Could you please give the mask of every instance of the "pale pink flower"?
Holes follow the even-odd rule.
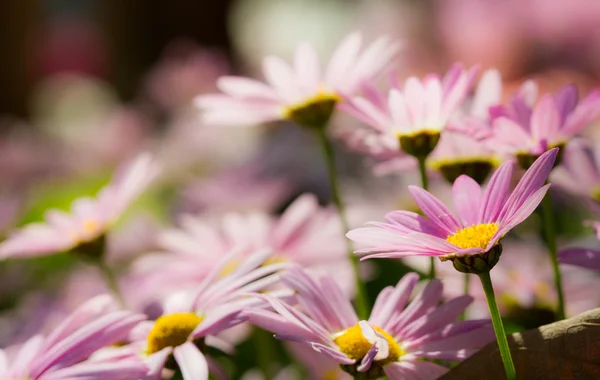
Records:
[[[207,124],[248,125],[289,118],[291,113],[312,105],[328,104],[331,108],[345,96],[350,96],[361,90],[362,86],[387,70],[400,47],[383,36],[371,44],[361,53],[360,49],[362,40],[360,33],[352,33],[345,38],[334,52],[324,73],[322,72],[316,50],[309,44],[301,44],[295,51],[293,66],[276,56],[267,56],[263,62],[263,71],[267,84],[249,78],[229,76],[221,77],[216,84],[223,94],[203,95],[196,98],[196,105],[204,110],[204,120]]]
[[[166,292],[170,289],[192,287],[202,281],[206,275],[220,261],[220,255],[232,249],[239,249],[246,253],[250,253],[260,249],[270,249],[274,254],[269,261],[276,262],[295,262],[313,271],[322,273],[336,271],[339,282],[346,292],[352,293],[354,281],[344,242],[340,233],[339,219],[333,209],[320,207],[317,199],[314,195],[304,194],[296,200],[277,218],[265,213],[254,212],[245,215],[232,213],[224,216],[218,225],[201,217],[186,215],[181,218],[181,226],[164,232],[159,238],[159,243],[167,253],[148,256],[143,258],[135,264],[134,277],[146,285],[139,287],[154,295]]]
[[[540,156],[525,174],[511,194],[509,189],[513,165],[508,161],[498,168],[490,180],[485,191],[471,178],[463,175],[456,180],[452,189],[453,202],[458,214],[458,218],[440,201],[428,192],[418,187],[410,186],[409,190],[425,216],[410,211],[394,211],[387,214],[385,223],[371,222],[372,226],[351,230],[347,235],[351,240],[370,246],[357,253],[372,253],[365,258],[385,257],[394,258],[409,256],[432,256],[453,261],[454,266],[463,265],[461,260],[463,256],[480,255],[490,252],[510,230],[523,221],[534,211],[544,197],[549,186],[544,184],[556,158],[559,149],[554,148]],[[499,254],[491,256],[496,262],[486,262],[491,267],[497,262]]]
[[[271,254],[269,251],[258,251],[243,258],[235,251],[220,257],[219,262],[196,288],[188,292],[173,293],[165,304],[163,314],[156,321],[146,323],[135,332],[134,341],[129,349],[131,353],[139,356],[141,351],[150,368],[150,373],[146,380],[159,380],[167,359],[172,355],[180,368],[185,380],[208,380],[209,368],[215,364],[203,354],[195,343],[201,342],[208,344],[208,339],[225,330],[244,322],[244,318],[240,314],[244,308],[261,306],[256,300],[247,296],[248,292],[257,292],[262,291],[279,281],[278,271],[286,267],[286,263],[264,265]],[[291,295],[287,289],[272,294],[279,296]],[[232,263],[237,265],[230,269]]]
[[[409,302],[419,276],[413,273],[405,275],[395,287],[385,287],[377,298],[369,319],[360,321],[356,315],[349,300],[343,294],[331,277],[325,276],[316,281],[299,268],[291,268],[281,276],[282,281],[296,293],[299,309],[290,304],[268,296],[258,296],[267,300],[274,311],[255,309],[249,309],[245,312],[249,317],[250,322],[275,333],[277,338],[301,343],[341,365],[350,373],[365,373],[367,379],[385,376],[392,380],[411,378],[424,379],[436,379],[448,369],[431,361],[435,359],[448,360],[462,360],[493,339],[489,322],[484,320],[454,322],[472,300],[470,296],[461,296],[440,305],[443,288],[438,280],[432,281]]]
[[[11,354],[12,349],[0,350],[0,378],[5,379],[57,380],[77,378],[93,380],[115,379],[120,380],[138,380],[147,373],[148,367],[138,358],[89,358],[97,351],[112,344],[118,343],[125,339],[135,326],[145,319],[145,316],[125,311],[114,311],[112,300],[107,296],[100,296],[87,301],[70,315],[47,336],[38,335],[31,338],[19,348],[15,356]]]
[[[145,189],[152,180],[158,175],[159,169],[156,162],[147,154],[142,154],[117,172],[111,183],[102,189],[95,198],[83,197],[74,201],[71,207],[71,213],[55,210],[51,210],[46,213],[46,223],[33,223],[16,232],[0,245],[0,260],[12,257],[28,257],[52,254],[73,249],[84,244],[90,243],[104,236],[126,209]]]
[[[537,92],[537,86],[531,81],[530,85],[523,88],[513,97],[507,106],[495,110],[493,134],[493,144],[498,149],[515,155],[538,156],[552,147],[563,146],[597,118],[600,114],[600,90],[592,91],[584,100],[579,100],[578,89],[573,85],[567,85],[555,93],[544,95],[536,104]]]
[[[396,139],[403,136],[412,136],[422,133],[440,133],[447,125],[451,117],[459,108],[470,90],[477,68],[465,69],[457,64],[450,69],[443,79],[433,73],[421,81],[413,76],[406,80],[402,89],[398,86],[393,88],[385,95],[373,90],[368,92],[366,97],[355,97],[346,105],[342,108],[373,128],[380,133]]]
[[[434,169],[440,172],[449,183],[453,183],[461,175],[465,174],[482,184],[492,170],[500,162],[493,150],[486,141],[482,141],[466,133],[447,130],[441,135],[440,140],[435,149],[429,157],[427,164],[430,168]]]

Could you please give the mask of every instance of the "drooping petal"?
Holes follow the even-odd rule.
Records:
[[[585,248],[571,248],[562,250],[559,254],[559,260],[561,263],[579,266],[584,268],[596,270],[600,270],[600,250],[589,249]]]
[[[209,375],[207,362],[205,357],[195,345],[191,342],[187,342],[175,348],[173,354],[182,373],[184,380],[207,380]]]

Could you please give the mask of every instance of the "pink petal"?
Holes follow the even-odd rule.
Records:
[[[209,375],[208,366],[205,356],[190,341],[184,344],[179,346],[174,349],[174,356],[185,380],[207,380]]]
[[[462,175],[455,180],[452,189],[453,202],[458,214],[463,225],[468,226],[479,223],[479,216],[482,200],[482,193],[481,188],[478,183],[471,178],[465,175]]]
[[[600,116],[600,90],[595,90],[584,99],[567,118],[562,133],[568,136],[574,135],[579,132]]]
[[[489,181],[481,202],[479,220],[483,223],[488,223],[495,222],[498,218],[502,210],[505,206],[506,201],[509,196],[511,176],[512,177],[513,162],[507,161],[500,166],[494,173]]]
[[[532,136],[535,141],[540,141],[542,140],[551,141],[560,128],[561,116],[557,108],[553,96],[550,94],[546,94],[540,101],[534,109],[531,119],[531,132]]]
[[[424,214],[438,226],[446,231],[450,235],[461,229],[463,227],[456,218],[443,203],[427,191],[417,186],[409,186],[409,190],[413,198]]]
[[[533,193],[540,189],[547,179],[549,174],[553,167],[558,152],[558,148],[555,148],[546,152],[540,156],[526,172],[515,188],[503,207],[502,218],[511,218],[514,213],[520,208]]]
[[[278,101],[277,95],[273,89],[263,83],[256,80],[243,77],[233,76],[222,76],[217,80],[217,85],[220,90],[234,97],[267,99],[273,101]]]
[[[296,73],[296,81],[305,88],[305,89],[315,91],[320,83],[320,66],[317,54],[314,48],[309,43],[304,43],[299,45],[294,54],[294,69]]]
[[[329,62],[325,76],[325,82],[336,88],[340,84],[347,80],[348,71],[353,67],[361,45],[362,38],[360,32],[354,32],[345,37],[340,43],[334,52]]]
[[[589,269],[600,270],[600,250],[596,250],[583,248],[571,248],[562,250],[559,254],[559,262],[566,264],[575,265]]]
[[[424,127],[425,117],[425,110],[426,96],[424,87],[416,77],[410,77],[405,81],[404,91],[405,99],[410,117],[412,128],[419,128]]]

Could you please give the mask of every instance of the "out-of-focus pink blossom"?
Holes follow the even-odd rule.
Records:
[[[197,106],[204,110],[204,120],[207,124],[224,125],[251,125],[271,121],[290,118],[294,110],[323,102],[337,103],[344,96],[350,96],[361,90],[363,85],[385,72],[389,67],[398,49],[398,45],[390,42],[387,38],[381,37],[360,52],[362,40],[360,33],[352,33],[343,40],[333,54],[325,72],[321,73],[321,66],[315,49],[310,44],[302,44],[296,50],[292,67],[279,57],[269,56],[264,59],[263,72],[268,84],[242,77],[221,77],[216,84],[224,94],[204,95],[196,99]]]
[[[127,208],[159,173],[159,167],[149,154],[142,154],[119,170],[114,177],[111,183],[102,189],[96,198],[83,197],[73,201],[71,214],[56,210],[51,210],[46,213],[46,223],[33,223],[16,232],[0,245],[0,259],[15,257],[28,257],[52,254],[72,249],[91,242],[105,235],[112,225],[124,212]]]

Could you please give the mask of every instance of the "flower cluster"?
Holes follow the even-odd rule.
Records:
[[[262,60],[264,81],[229,74],[231,66],[222,55],[186,44],[181,60],[173,50],[148,76],[138,115],[108,133],[114,155],[135,146],[139,155],[119,168],[106,186],[97,186],[117,157],[95,157],[85,165],[62,162],[51,148],[41,161],[7,165],[20,174],[5,179],[29,207],[18,222],[16,195],[0,193],[0,216],[7,233],[0,243],[0,379],[71,380],[206,380],[210,378],[343,379],[437,379],[488,344],[497,346],[508,380],[517,378],[503,320],[510,320],[511,332],[535,328],[599,306],[600,298],[594,291],[600,275],[572,267],[600,270],[600,178],[598,155],[587,128],[600,117],[600,89],[581,97],[573,83],[547,93],[531,79],[511,91],[497,69],[455,63],[445,74],[405,75],[399,71],[400,44],[385,36],[365,44],[363,35],[355,31],[343,39],[323,68],[317,47],[304,42],[295,49],[291,64],[276,55]],[[164,127],[158,135],[136,125],[135,143],[117,132],[151,116],[152,101]],[[374,165],[364,171],[353,156],[337,162],[336,142],[365,157]],[[562,246],[558,236],[584,233],[589,225],[595,229],[596,239]],[[303,127],[271,129],[264,139],[259,129],[234,127],[275,122]],[[28,173],[48,172],[55,157],[55,187]],[[124,109],[113,109],[100,119],[119,125]],[[384,219],[354,229],[367,213]],[[97,196],[68,197],[84,190],[97,190]],[[67,152],[88,150],[62,141]],[[320,145],[324,157],[314,158],[313,142]],[[368,204],[366,213],[353,215],[361,205]],[[403,187],[392,177],[401,173]]]

